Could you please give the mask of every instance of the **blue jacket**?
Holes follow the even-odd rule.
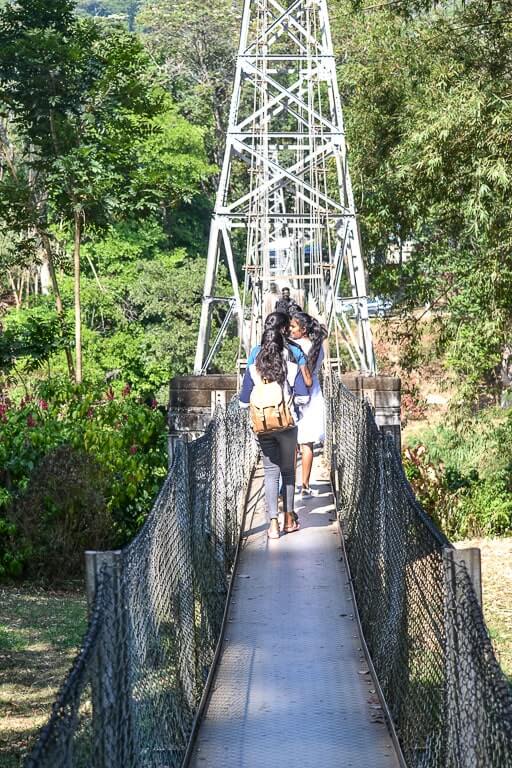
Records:
[[[295,342],[287,339],[286,343],[288,349],[293,356],[294,360],[299,366],[307,364],[307,358],[301,347]],[[258,345],[253,347],[247,360],[247,368],[254,364],[257,356],[262,346]]]

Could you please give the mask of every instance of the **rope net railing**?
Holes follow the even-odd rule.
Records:
[[[234,401],[225,409],[219,409],[203,436],[192,442],[178,444],[170,472],[145,524],[134,540],[120,553],[98,553],[94,563],[95,593],[88,627],[81,650],[57,698],[50,717],[25,765],[29,768],[174,768],[182,764],[221,630],[230,577],[240,535],[247,493],[257,454],[246,414]]]
[[[410,768],[512,768],[512,691],[496,659],[473,586],[465,566],[453,561],[451,544],[426,515],[415,498],[402,467],[400,456],[393,440],[378,430],[370,405],[351,394],[334,374],[325,378],[327,413],[326,459],[330,462],[336,499],[359,615],[366,643],[406,761]]]
[[[234,400],[226,410],[219,409],[202,438],[178,445],[169,475],[141,532],[120,553],[95,553],[93,565],[95,591],[88,628],[80,652],[58,696],[50,717],[26,763],[26,768],[176,768],[182,764],[220,634],[248,488],[258,454],[245,414]],[[420,508],[405,477],[396,446],[377,429],[370,405],[352,396],[334,374],[324,381],[327,407],[326,457],[331,463],[334,488],[362,629],[407,765],[411,768],[512,768],[512,693],[495,657],[467,568],[452,560],[450,544]]]

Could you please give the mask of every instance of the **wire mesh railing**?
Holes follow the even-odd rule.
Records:
[[[421,509],[403,472],[400,456],[392,439],[378,431],[370,405],[353,396],[333,373],[324,383],[328,411],[327,418],[326,457],[331,463],[334,487],[360,620],[368,649],[407,763],[410,768],[512,768],[512,692],[494,654],[477,597],[465,566],[454,561],[450,543]]]
[[[246,496],[257,453],[246,415],[234,401],[226,410],[220,409],[200,439],[178,445],[169,475],[142,530],[125,549],[117,553],[99,553],[90,559],[89,577],[95,582],[95,596],[83,645],[53,707],[52,714],[26,763],[26,768],[172,768],[182,765],[194,720],[219,639],[230,578],[240,534]]]
[[[245,414],[234,401],[226,410],[219,410],[202,438],[178,445],[171,471],[139,536],[120,553],[97,553],[88,561],[95,588],[89,626],[80,652],[58,696],[51,715],[27,761],[26,768],[175,768],[182,764],[219,637],[250,477],[258,453]],[[352,396],[334,375],[324,381],[328,413],[326,447],[360,617],[367,645],[409,768],[512,768],[512,693],[494,655],[478,601],[466,568],[453,560],[451,545],[420,508],[406,479],[396,446],[377,429],[369,404]]]

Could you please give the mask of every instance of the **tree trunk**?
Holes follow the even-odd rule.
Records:
[[[61,321],[61,325],[63,325],[64,317],[63,307],[54,263],[50,240],[47,233],[41,229],[39,232],[47,260],[48,269],[55,298],[57,312]],[[66,346],[65,351],[70,378],[74,378],[74,367],[71,350]]]
[[[27,306],[29,306],[30,300],[30,270],[26,270],[25,275],[25,298]]]
[[[80,256],[81,234],[81,219],[79,211],[75,211],[74,218],[74,296],[75,318],[75,359],[76,363],[75,376],[75,380],[78,384],[82,382],[82,354],[81,331],[81,312],[80,289]]]
[[[51,283],[50,270],[47,255],[45,250],[43,249],[44,256],[39,268],[39,275],[40,291],[42,295],[49,295]]]
[[[16,309],[19,310],[20,308],[20,301],[18,296],[18,292],[16,284],[12,275],[9,271],[8,273],[10,282],[13,296],[15,303]]]

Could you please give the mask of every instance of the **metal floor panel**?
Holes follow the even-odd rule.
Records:
[[[302,529],[277,540],[267,540],[267,524],[262,493],[259,502],[247,517],[243,546],[238,565],[222,650],[208,703],[197,737],[190,765],[196,768],[248,768],[297,765],[301,768],[397,768],[399,764],[378,703],[360,645],[340,543],[329,482],[322,478],[320,461],[316,458],[312,485],[319,490],[320,496],[297,503]],[[260,470],[254,482],[262,484]]]

